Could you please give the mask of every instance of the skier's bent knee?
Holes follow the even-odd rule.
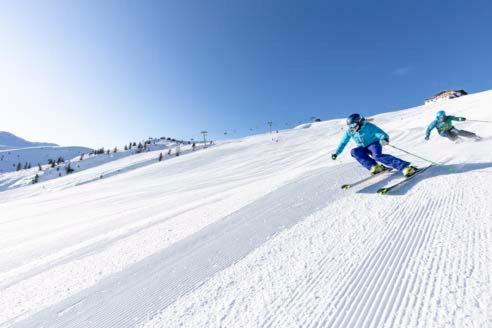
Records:
[[[351,151],[351,156],[353,157],[357,157],[358,153],[359,155],[361,151],[360,148],[353,148]]]

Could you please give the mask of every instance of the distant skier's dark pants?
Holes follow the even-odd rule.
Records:
[[[395,169],[401,171],[411,163],[402,160],[393,156],[386,154],[382,154],[382,147],[379,142],[375,142],[365,147],[360,146],[352,149],[351,154],[359,163],[367,169],[370,170],[372,166],[376,165],[378,161],[384,165]]]
[[[441,132],[440,135],[449,139],[453,141],[457,140],[460,136],[470,138],[477,138],[476,134],[465,130],[461,130],[457,129],[454,127],[450,128],[452,129],[446,130]]]

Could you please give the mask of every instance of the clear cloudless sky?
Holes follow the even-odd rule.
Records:
[[[205,129],[216,139],[267,131],[266,122],[273,121],[274,128],[283,129],[308,120],[313,116],[325,119],[344,117],[353,112],[369,115],[419,105],[427,97],[443,89],[456,88],[474,92],[490,89],[492,81],[492,1],[353,1],[233,0],[35,1],[1,1],[0,8],[0,128],[28,139],[58,143],[63,145],[112,146],[149,137],[169,136],[182,139],[200,138],[200,131]]]

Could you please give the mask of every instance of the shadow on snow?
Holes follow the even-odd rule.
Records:
[[[472,163],[454,164],[435,166],[426,171],[399,187],[387,194],[388,195],[404,195],[413,187],[420,182],[433,177],[449,175],[458,174],[490,168],[492,168],[492,162],[486,162],[484,163]],[[384,186],[388,186],[388,183],[396,178],[401,178],[401,172],[394,172],[383,179],[360,190],[356,193],[375,193],[380,188]],[[492,174],[492,170],[484,173]]]

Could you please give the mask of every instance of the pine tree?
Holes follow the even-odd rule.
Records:
[[[105,150],[103,146],[102,148],[100,148],[94,151],[95,156],[96,155],[103,154],[105,153]]]
[[[125,152],[126,151],[128,151],[128,147],[126,144],[124,147]]]
[[[37,174],[36,174],[32,181],[32,184],[34,184],[38,183],[39,179],[39,175]]]
[[[79,161],[82,161],[84,158],[84,154],[83,152],[80,156]]]
[[[20,171],[22,168],[22,166],[20,162],[17,164],[16,171]]]
[[[69,174],[73,172],[74,172],[74,170],[71,166],[71,165],[70,161],[67,166],[65,168],[67,174]]]
[[[117,147],[114,147],[113,152],[113,153],[117,153],[118,149],[117,151]]]
[[[28,168],[29,169],[33,168],[32,167],[31,163],[29,161]]]
[[[163,157],[162,151],[159,156],[159,162],[162,161]]]
[[[37,164],[38,166],[39,171],[42,171],[42,167],[39,163]]]

